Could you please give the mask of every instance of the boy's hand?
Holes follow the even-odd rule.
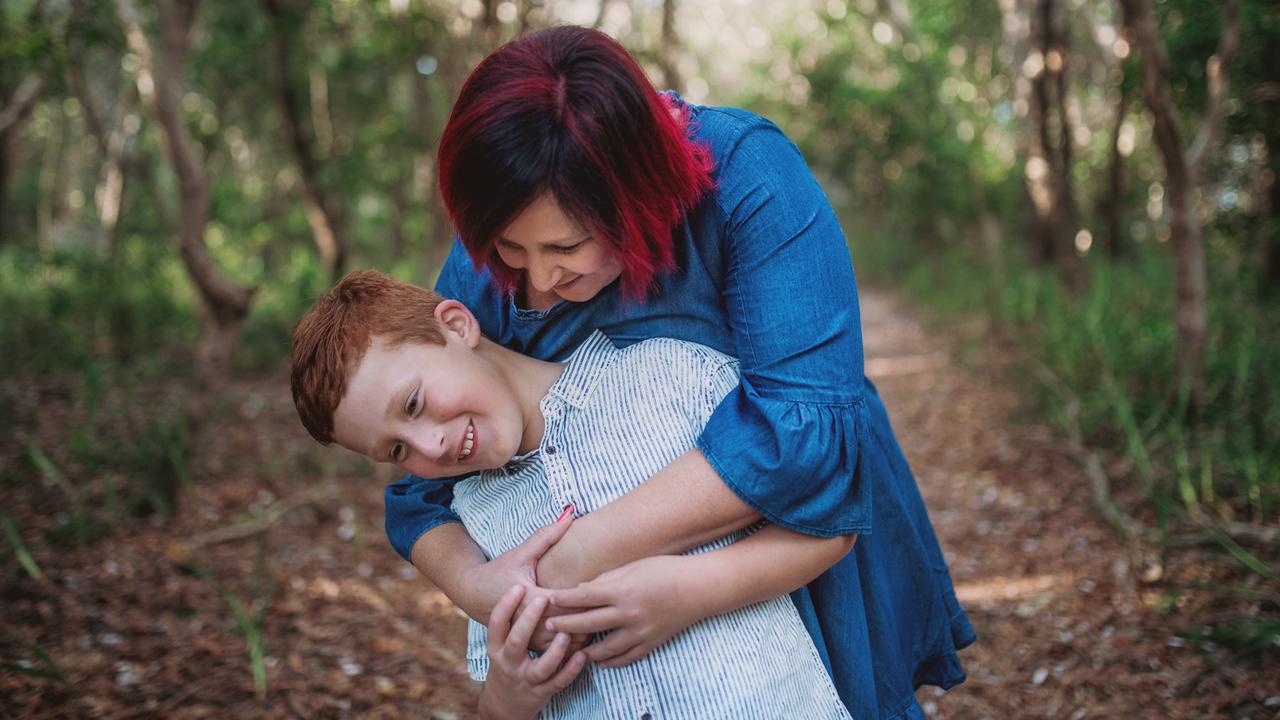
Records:
[[[580,612],[548,618],[542,625],[550,631],[583,634],[609,632],[602,640],[584,648],[587,659],[608,667],[619,667],[634,662],[694,623],[710,615],[691,562],[695,557],[673,556],[655,556],[632,562],[571,589],[549,591],[551,601],[557,609],[575,608]]]
[[[529,642],[535,629],[540,623],[548,603],[544,597],[534,598],[517,614],[517,607],[525,597],[525,587],[516,584],[499,600],[489,618],[488,639],[489,672],[480,699],[480,715],[487,720],[524,720],[535,717],[552,695],[568,687],[585,666],[586,658],[584,652],[576,651],[565,661],[570,639],[566,633],[558,633],[545,653],[536,659],[529,656]]]

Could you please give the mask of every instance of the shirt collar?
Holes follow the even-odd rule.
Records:
[[[603,378],[604,372],[618,351],[608,337],[597,329],[581,344],[576,348],[566,361],[567,367],[548,391],[547,396],[557,398],[577,408],[584,407],[591,393]]]

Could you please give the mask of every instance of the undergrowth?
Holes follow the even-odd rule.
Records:
[[[1280,498],[1280,362],[1280,303],[1253,300],[1260,295],[1240,280],[1223,272],[1213,274],[1208,305],[1209,333],[1205,366],[1205,399],[1198,413],[1192,412],[1174,366],[1176,334],[1173,310],[1172,267],[1162,246],[1123,262],[1090,262],[1088,287],[1078,295],[1069,293],[1051,269],[1034,269],[1014,260],[995,272],[977,259],[959,251],[895,270],[891,259],[871,253],[871,277],[904,292],[931,315],[944,321],[982,316],[1015,339],[1030,363],[1039,363],[1070,388],[1079,404],[1078,423],[1088,445],[1120,461],[1122,489],[1140,506],[1149,503],[1162,530],[1182,513],[1205,507],[1222,518],[1262,524],[1277,524]],[[1036,408],[1061,431],[1068,420],[1063,400],[1041,384],[1035,384]]]

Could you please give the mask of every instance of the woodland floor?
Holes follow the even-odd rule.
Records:
[[[34,579],[6,544],[0,562],[0,716],[17,718],[274,717],[462,718],[471,716],[476,691],[463,672],[464,619],[444,597],[390,550],[382,530],[382,487],[391,477],[371,465],[312,443],[297,423],[281,373],[236,382],[223,396],[196,440],[179,512],[169,520],[126,518],[102,539],[80,545],[54,544],[49,532],[68,517],[68,487],[28,468],[27,449],[38,444],[68,478],[86,478],[81,503],[99,511],[109,483],[122,480],[77,464],[64,431],[83,418],[70,382],[0,380],[0,389],[18,433],[0,440],[1,502],[42,573]],[[1211,547],[1195,547],[1161,555],[1127,547],[1090,506],[1087,483],[1059,440],[1029,419],[1005,351],[983,339],[980,327],[926,328],[890,296],[871,291],[862,297],[868,372],[880,388],[931,512],[960,596],[980,637],[963,655],[970,679],[950,692],[920,691],[927,713],[936,718],[1280,718],[1280,663],[1275,649],[1250,656],[1183,636],[1251,617],[1276,600]],[[284,509],[262,532],[220,542],[209,534]],[[256,632],[265,658],[266,698],[256,696],[249,649]],[[163,387],[151,398],[129,398],[141,407],[165,401]]]

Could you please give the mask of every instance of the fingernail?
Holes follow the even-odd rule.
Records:
[[[561,515],[557,518],[556,522],[558,523],[563,521],[571,517],[575,510],[575,506],[571,503],[565,507]]]

